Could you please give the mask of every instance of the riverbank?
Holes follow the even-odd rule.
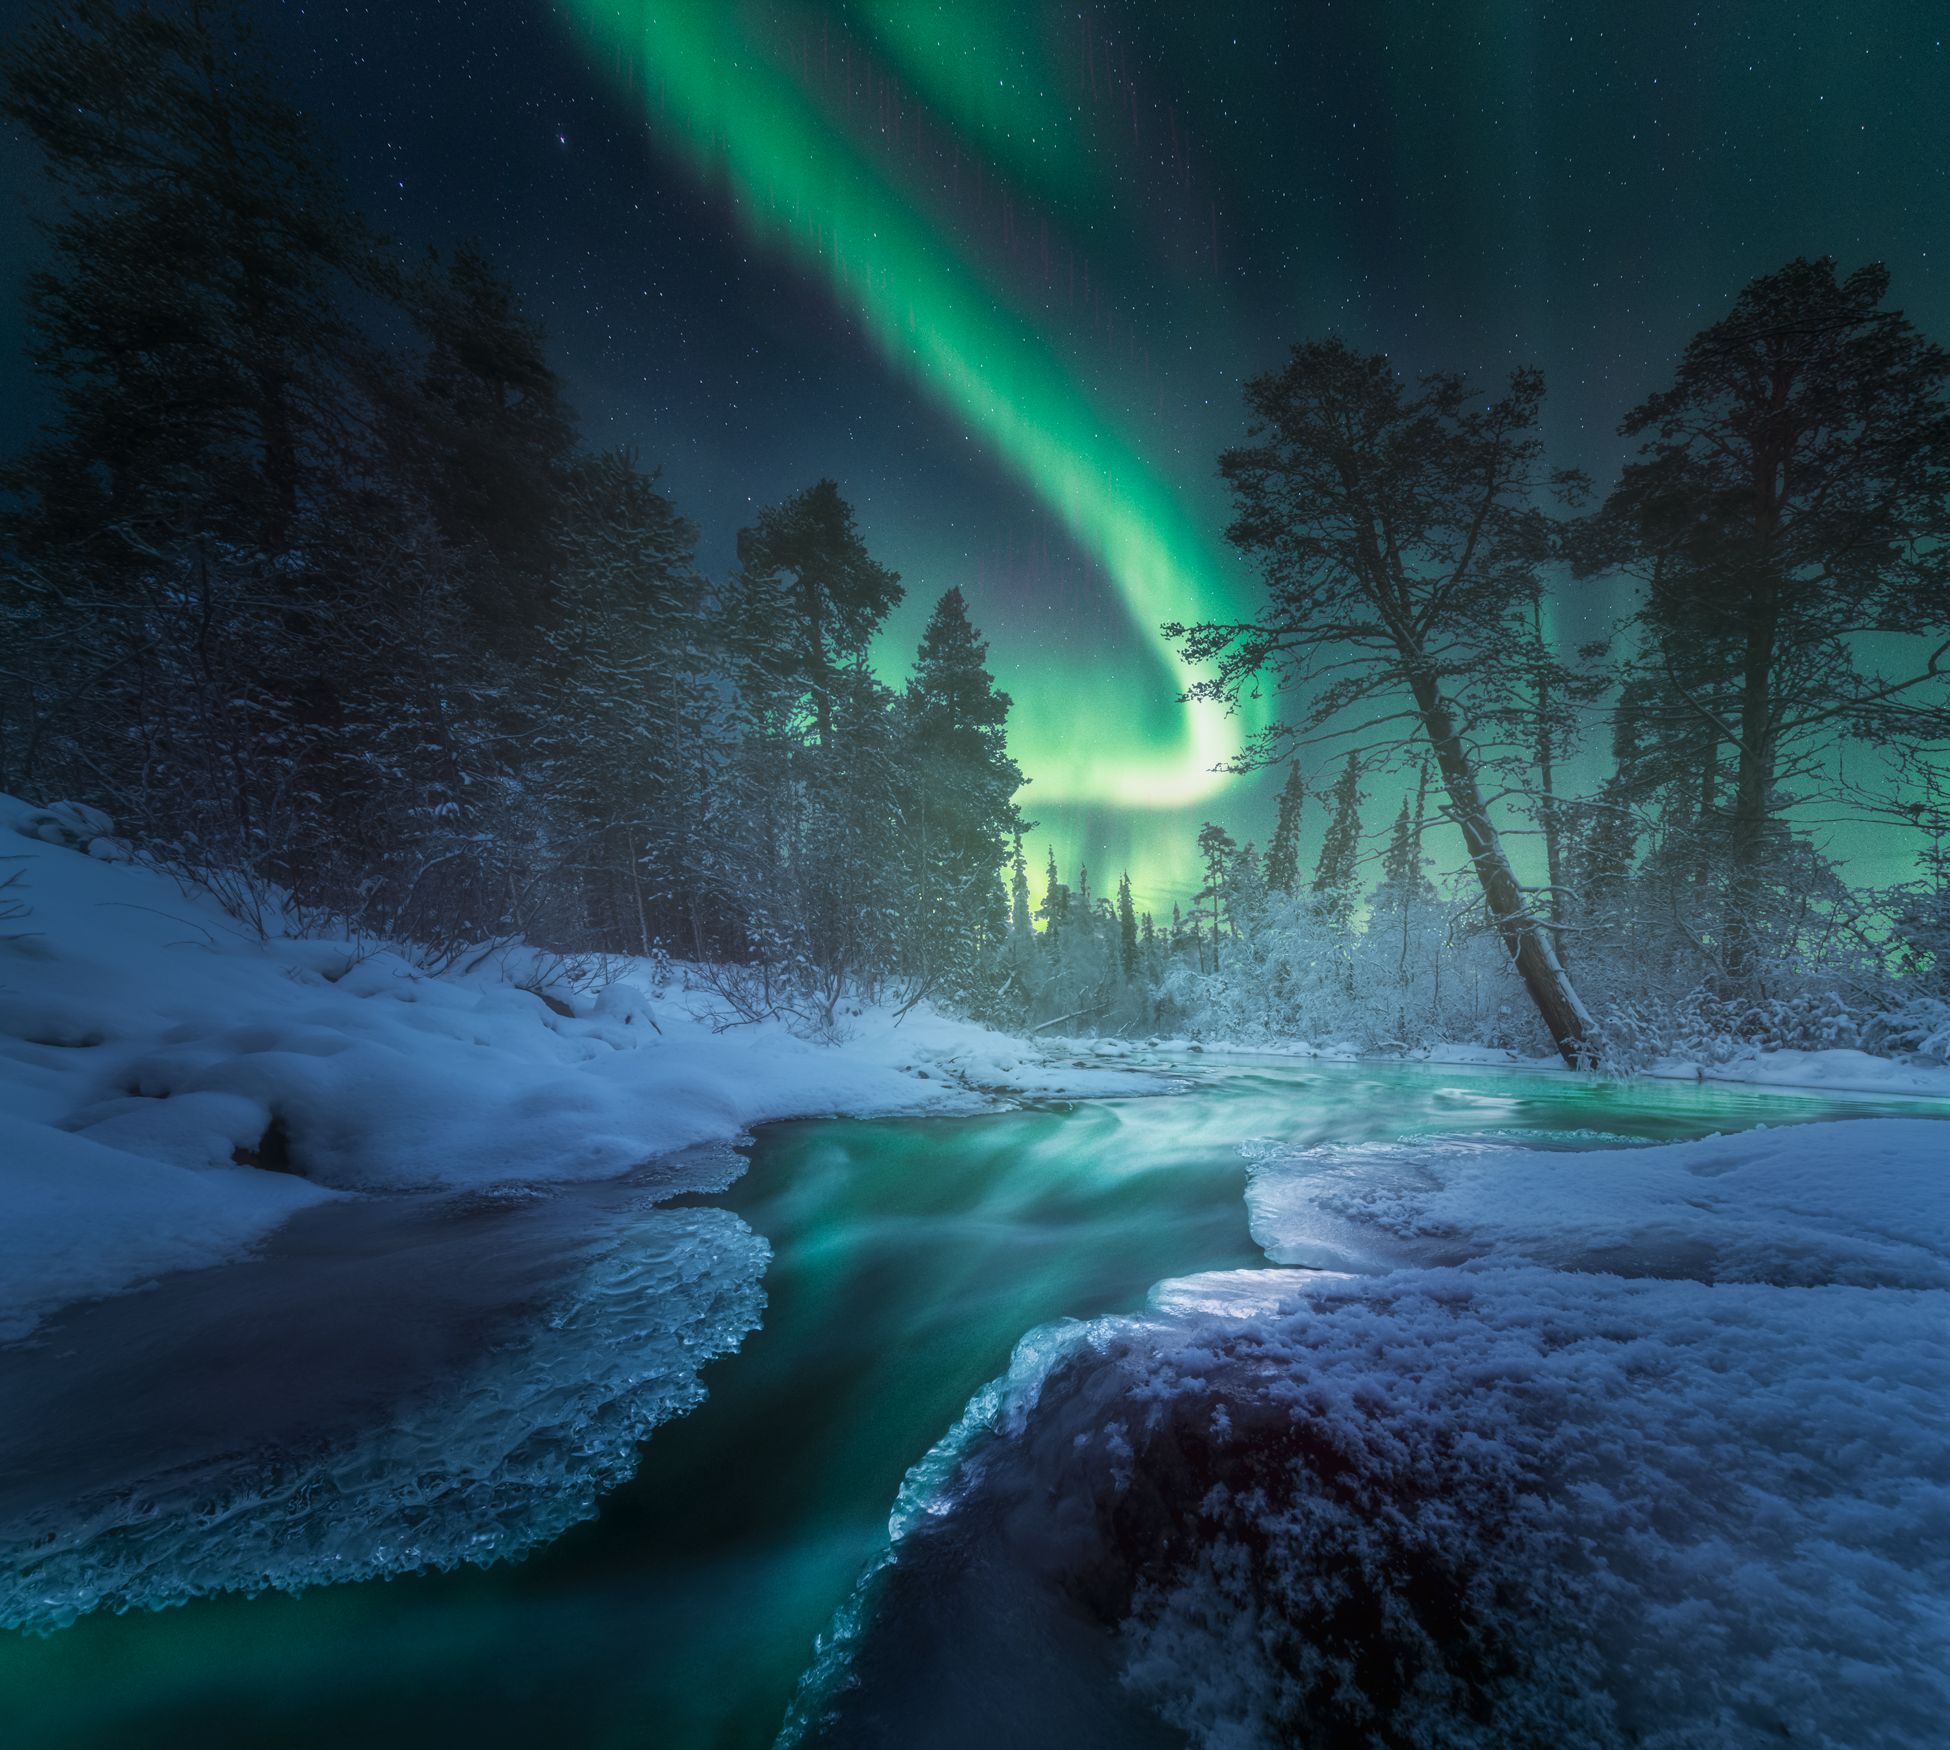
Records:
[[[929,1010],[860,1005],[838,1016],[837,1039],[814,1043],[775,1020],[746,1025],[688,969],[615,956],[582,965],[522,945],[489,948],[438,971],[399,945],[311,934],[247,928],[213,899],[130,857],[101,820],[73,807],[42,809],[0,799],[0,1087],[0,1342],[26,1335],[56,1309],[246,1254],[295,1215],[337,1196],[588,1180],[630,1173],[651,1158],[736,1138],[756,1124],[787,1117],[977,1111],[1008,1101],[1165,1090],[1161,1062],[1246,1055],[1342,1063],[1361,1055],[1335,1044],[1016,1038]],[[1833,1051],[1762,1054],[1714,1066],[1668,1060],[1654,1077],[1893,1095],[1950,1095],[1950,1070]],[[1555,1059],[1531,1063],[1485,1047],[1447,1046],[1402,1053],[1396,1062],[1510,1067],[1570,1077]]]
[[[1749,1086],[1936,1099],[1950,1098],[1950,1064],[1901,1062],[1850,1048],[1810,1050],[1754,1048],[1716,1060],[1667,1053],[1632,1073],[1652,1080],[1712,1082]],[[1346,1042],[1292,1040],[1267,1042],[1158,1036],[1139,1041],[1074,1038],[1061,1042],[1067,1055],[1090,1055],[1101,1061],[1203,1055],[1218,1058],[1279,1058],[1328,1063],[1391,1063],[1514,1068],[1528,1072],[1577,1076],[1555,1053],[1529,1056],[1497,1046],[1456,1042],[1377,1053]]]
[[[1177,1096],[1034,1102],[981,1114],[767,1124],[723,1192],[657,1203],[676,1173],[737,1165],[710,1148],[619,1177],[520,1190],[338,1197],[284,1224],[253,1256],[59,1314],[38,1339],[1,1348],[0,1607],[31,1632],[0,1635],[10,1750],[186,1750],[249,1744],[412,1750],[431,1734],[483,1750],[655,1740],[661,1750],[765,1750],[809,1664],[808,1699],[857,1673],[860,1702],[888,1705],[875,1738],[851,1702],[825,1742],[947,1750],[982,1732],[1034,1750],[1132,1750],[1141,1704],[1118,1684],[1129,1642],[1077,1592],[1021,1590],[1075,1554],[1112,1421],[1142,1446],[1144,1402],[1106,1401],[1087,1448],[1048,1422],[1047,1467],[1020,1519],[939,1518],[978,1583],[972,1594],[929,1558],[897,1565],[914,1614],[868,1607],[875,1650],[856,1667],[832,1619],[896,1533],[932,1524],[958,1485],[928,1453],[954,1425],[973,1432],[1021,1335],[1167,1319],[1171,1350],[1196,1374],[1199,1336],[1258,1343],[1264,1302],[1295,1277],[1268,1264],[1266,1241],[1330,1237],[1290,1194],[1315,1150],[1332,1149],[1341,1226],[1430,1162],[1454,1191],[1426,1214],[1461,1230],[1492,1166],[1521,1173],[1529,1250],[1562,1228],[1542,1180],[1621,1167],[1683,1193],[1632,1206],[1701,1224],[1726,1260],[1727,1211],[1749,1177],[1710,1138],[1844,1137],[1847,1173],[1876,1168],[1887,1121],[1917,1118],[1915,1102],[1469,1068],[1191,1059]],[[1886,1200],[1814,1212],[1829,1237],[1808,1267],[1876,1265],[1848,1236],[1891,1224]],[[1375,1246],[1429,1222],[1389,1201]],[[1359,1333],[1323,1304],[1318,1338]],[[1388,1350],[1418,1376],[1416,1340]],[[1635,1242],[1607,1205],[1593,1223]]]
[[[0,1341],[23,1336],[57,1308],[244,1254],[294,1215],[336,1196],[580,1180],[624,1175],[654,1156],[735,1139],[756,1123],[792,1116],[981,1110],[1003,1099],[1068,1097],[1167,1085],[1115,1065],[1096,1065],[919,1007],[903,1017],[883,1005],[841,1014],[836,1043],[810,1043],[774,1020],[746,1026],[684,971],[619,957],[581,966],[527,947],[495,947],[434,972],[392,944],[246,928],[212,898],[136,861],[83,810],[39,810],[0,796],[0,881],[10,878],[0,930]]]
[[[1161,1744],[1232,1750],[1314,1741],[1624,1745],[1931,1744],[1950,1701],[1945,1503],[1950,1497],[1950,1132],[1939,1115],[1894,1116],[1882,1101],[1836,1123],[1816,1096],[1522,1078],[1530,1100],[1481,1085],[1429,1086],[1422,1131],[1401,1070],[1371,1072],[1392,1110],[1366,1133],[1293,1125],[1246,1148],[1251,1234],[1273,1266],[1161,1280],[1144,1312],[1059,1321],[1035,1330],[901,1488],[889,1548],[830,1626],[781,1744],[872,1750],[934,1742],[941,1697],[978,1693],[1022,1744]],[[1635,1107],[1689,1097],[1747,1105],[1723,1132],[1662,1141]],[[1052,1733],[1044,1721],[1093,1719],[1138,1699],[1171,1733]],[[1550,1110],[1552,1086],[1587,1109],[1571,1126]]]

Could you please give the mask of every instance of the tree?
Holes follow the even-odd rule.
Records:
[[[1029,900],[1029,885],[1022,843],[1022,829],[1019,824],[1014,828],[1010,886],[1011,904],[1011,933],[1020,940],[1026,940],[1034,933]]]
[[[1070,891],[1067,885],[1060,882],[1057,864],[1052,846],[1048,853],[1046,872],[1046,887],[1044,901],[1035,914],[1045,923],[1044,940],[1046,946],[1054,946],[1068,920]]]
[[[920,924],[914,939],[923,980],[936,971],[968,980],[985,948],[985,898],[994,885],[1012,837],[1019,843],[1019,819],[1013,799],[1024,778],[1006,748],[1006,720],[1011,704],[986,667],[987,647],[968,618],[961,590],[953,587],[941,596],[924,632],[903,701],[914,800],[908,812],[913,903]]]
[[[1128,872],[1124,872],[1120,878],[1117,894],[1117,911],[1121,966],[1127,983],[1135,978],[1138,967],[1138,924]]]
[[[1262,861],[1255,845],[1249,842],[1231,860],[1226,873],[1226,908],[1229,931],[1234,939],[1257,927],[1264,917],[1268,893],[1265,882]]]
[[[778,505],[762,510],[756,523],[738,536],[738,557],[746,577],[781,623],[795,678],[812,703],[818,746],[831,744],[833,674],[838,667],[862,662],[875,631],[904,595],[897,574],[872,559],[855,525],[853,512],[831,479],[823,479]]]
[[[1225,829],[1209,821],[1201,827],[1197,842],[1205,873],[1205,883],[1196,896],[1197,901],[1210,901],[1212,924],[1213,972],[1219,971],[1219,922],[1221,901],[1225,893],[1229,866],[1236,850],[1235,842]]]
[[[1360,773],[1357,757],[1350,753],[1331,795],[1331,813],[1311,886],[1322,916],[1335,930],[1344,932],[1351,928],[1354,910],[1361,822],[1358,809],[1365,796],[1359,786]]]
[[[1248,744],[1237,769],[1274,764],[1301,742],[1346,734],[1366,741],[1372,757],[1415,757],[1417,741],[1432,758],[1493,924],[1555,1046],[1571,1064],[1586,1058],[1592,1023],[1502,845],[1485,785],[1486,764],[1502,751],[1480,739],[1496,710],[1520,694],[1514,631],[1533,596],[1535,567],[1549,549],[1549,530],[1533,500],[1545,485],[1536,428],[1544,387],[1538,372],[1518,370],[1499,399],[1483,402],[1456,376],[1436,372],[1411,390],[1382,356],[1362,356],[1336,340],[1297,345],[1285,367],[1247,384],[1251,442],[1220,457],[1237,512],[1228,538],[1259,565],[1266,588],[1266,607],[1253,621],[1165,627],[1192,662],[1213,665],[1189,694],[1231,705],[1268,681],[1293,703],[1280,722]]]
[[[384,589],[348,560],[367,421],[354,384],[365,351],[341,313],[350,289],[377,285],[371,250],[304,119],[261,75],[242,6],[124,8],[89,0],[42,6],[6,50],[4,110],[39,148],[62,205],[45,229],[49,260],[28,281],[29,352],[54,394],[51,433],[4,473],[8,651],[1,714],[10,784],[70,783],[113,805],[123,825],[176,856],[248,864],[258,876],[309,886],[329,843],[320,830],[345,759],[344,721],[360,711],[338,685],[368,628],[346,602]]]
[[[559,614],[545,638],[546,670],[536,735],[569,855],[603,914],[597,939],[630,941],[639,954],[680,931],[688,952],[705,957],[706,815],[719,718],[716,667],[706,640],[705,585],[694,564],[696,532],[625,450],[582,459],[569,474],[557,536]]]
[[[531,648],[535,632],[555,615],[551,593],[560,561],[561,501],[574,442],[574,424],[546,355],[542,327],[527,315],[515,290],[477,245],[466,242],[444,256],[434,252],[406,289],[409,308],[428,348],[415,400],[401,411],[398,466],[418,475],[445,538],[467,554],[474,610],[489,641],[517,655]]]
[[[341,393],[348,329],[336,302],[345,278],[371,274],[367,237],[324,167],[307,122],[264,81],[251,56],[245,10],[216,3],[191,9],[123,8],[98,0],[44,6],[8,50],[3,112],[26,127],[68,204],[48,229],[54,264],[28,281],[32,356],[54,381],[60,409],[57,438],[31,454],[20,472],[44,531],[91,541],[96,562],[139,566],[194,528],[272,554],[284,552]]]
[[[1620,430],[1644,441],[1579,547],[1585,570],[1622,563],[1644,584],[1636,697],[1655,757],[1699,772],[1706,815],[1724,814],[1723,850],[1729,872],[1721,930],[1721,970],[1734,989],[1752,989],[1759,975],[1766,862],[1781,847],[1789,784],[1816,776],[1839,739],[1901,744],[1945,718],[1941,682],[1950,650],[1950,355],[1923,337],[1901,313],[1884,307],[1890,275],[1871,264],[1838,281],[1833,260],[1798,260],[1745,286],[1728,314],[1689,341],[1671,384],[1632,410]],[[1712,785],[1724,762],[1732,767],[1732,797],[1721,804]]]
[[[1298,876],[1298,847],[1305,797],[1305,789],[1298,762],[1288,764],[1287,775],[1278,797],[1275,829],[1268,847],[1264,868],[1266,886],[1271,893],[1290,894],[1294,889]]]

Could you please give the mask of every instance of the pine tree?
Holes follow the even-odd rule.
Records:
[[[1053,946],[1069,920],[1069,888],[1060,881],[1053,847],[1049,850],[1046,871],[1046,888],[1044,900],[1036,915],[1045,923],[1044,940],[1046,945]]]
[[[341,405],[349,332],[337,302],[346,281],[371,272],[366,236],[325,167],[307,122],[258,71],[244,7],[217,3],[170,11],[73,0],[45,7],[8,49],[3,110],[33,137],[68,204],[49,230],[53,264],[29,279],[30,346],[59,398],[56,437],[29,455],[13,482],[32,497],[29,520],[40,534],[88,542],[94,564],[143,570],[184,538],[202,534],[266,554],[285,553]]]
[[[1262,862],[1255,846],[1249,842],[1233,858],[1226,875],[1226,910],[1230,934],[1236,939],[1255,930],[1263,918],[1267,895]]]
[[[1260,564],[1265,605],[1250,621],[1167,627],[1191,662],[1213,666],[1190,693],[1229,705],[1278,687],[1298,702],[1294,718],[1274,725],[1247,752],[1248,763],[1271,764],[1358,707],[1385,724],[1405,715],[1433,761],[1492,922],[1551,1040],[1568,1064],[1584,1061],[1592,1022],[1503,846],[1472,723],[1486,721],[1521,696],[1526,647],[1516,631],[1554,537],[1538,497],[1569,484],[1545,467],[1538,430],[1544,396],[1541,373],[1520,368],[1497,398],[1479,397],[1454,373],[1432,373],[1410,386],[1385,355],[1358,353],[1337,339],[1296,345],[1284,367],[1248,383],[1249,441],[1220,458],[1236,507],[1228,538]],[[1332,684],[1312,685],[1326,662],[1334,664]]]
[[[415,402],[396,410],[397,465],[418,474],[444,538],[467,555],[474,611],[488,640],[518,657],[533,649],[535,631],[555,618],[554,588],[574,423],[547,357],[541,326],[525,312],[517,292],[477,245],[468,242],[443,256],[434,251],[408,288],[409,308],[428,348]]]
[[[1769,912],[1797,913],[1782,773],[1801,775],[1841,736],[1899,748],[1926,734],[1940,707],[1941,641],[1950,624],[1950,353],[1924,338],[1901,312],[1884,307],[1891,276],[1877,263],[1838,280],[1833,260],[1801,260],[1748,283],[1727,315],[1689,341],[1671,384],[1633,409],[1620,429],[1644,443],[1580,546],[1585,569],[1623,563],[1638,572],[1647,592],[1638,619],[1647,652],[1638,677],[1648,740],[1665,744],[1665,763],[1710,782],[1724,763],[1732,778],[1719,850],[1729,870],[1720,925],[1722,975],[1736,991],[1756,989]]]
[[[1197,842],[1205,873],[1205,883],[1196,896],[1198,901],[1209,901],[1211,908],[1211,935],[1214,973],[1219,970],[1219,925],[1221,902],[1225,894],[1228,870],[1235,851],[1235,843],[1230,834],[1215,823],[1207,821],[1201,828]]]
[[[903,598],[899,575],[872,559],[855,524],[853,512],[831,479],[823,479],[780,504],[762,511],[756,523],[738,536],[738,557],[746,577],[767,600],[769,612],[784,628],[795,677],[812,706],[817,744],[825,749],[831,741],[833,676],[840,666],[861,662],[883,619]]]
[[[1014,829],[1010,887],[1011,901],[1011,933],[1019,940],[1026,940],[1034,933],[1029,900],[1029,887],[1022,841],[1022,830],[1019,826]]]
[[[3,109],[38,147],[63,204],[46,232],[50,259],[28,282],[28,345],[54,396],[50,434],[0,478],[5,538],[18,560],[0,585],[11,659],[0,719],[8,785],[60,783],[110,805],[125,827],[192,868],[218,861],[327,899],[336,801],[355,765],[345,726],[370,714],[341,684],[371,644],[362,602],[386,600],[386,581],[349,562],[359,494],[374,458],[350,452],[369,423],[354,384],[365,353],[341,313],[351,289],[376,283],[370,248],[302,115],[263,78],[241,5],[157,10],[71,0],[43,7],[6,49]]]
[[[1124,978],[1128,983],[1135,977],[1138,965],[1138,928],[1128,871],[1120,877],[1117,898],[1117,912],[1121,965]]]
[[[1360,823],[1359,810],[1363,798],[1357,756],[1350,754],[1330,796],[1332,810],[1311,886],[1321,915],[1335,930],[1345,932],[1351,927],[1355,902]]]
[[[581,460],[569,477],[557,543],[559,613],[546,638],[547,668],[536,735],[563,835],[606,925],[598,934],[647,954],[656,939],[682,939],[689,954],[704,957],[708,851],[705,819],[718,736],[717,674],[705,636],[705,586],[694,565],[695,531],[626,451]]]
[[[1024,780],[1006,748],[1006,719],[1011,703],[985,666],[987,647],[969,620],[961,591],[954,587],[941,596],[922,638],[903,702],[911,792],[906,825],[917,927],[910,936],[914,972],[926,983],[946,978],[966,988],[991,943],[986,923],[988,899],[1012,836],[1019,842],[1019,818],[1013,799]]]
[[[1276,823],[1264,864],[1265,884],[1270,893],[1292,894],[1298,880],[1298,848],[1306,790],[1296,761],[1289,764],[1286,778],[1278,797]]]

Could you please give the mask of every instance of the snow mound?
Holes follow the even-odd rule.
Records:
[[[83,1443],[59,1409],[76,1390],[25,1350],[12,1357],[14,1397],[53,1398],[54,1413],[0,1435],[0,1626],[51,1631],[90,1611],[166,1607],[215,1590],[281,1590],[516,1558],[594,1513],[598,1497],[633,1473],[639,1445],[660,1424],[702,1400],[699,1369],[740,1344],[759,1322],[767,1244],[734,1215],[714,1208],[645,1209],[620,1222],[568,1282],[454,1368],[423,1366],[411,1391],[390,1405],[354,1354],[338,1398],[311,1379],[300,1416],[278,1420],[233,1401],[220,1382],[201,1404],[177,1381],[145,1412],[159,1418],[151,1441],[89,1439],[69,1460],[80,1481],[35,1441]],[[211,1439],[208,1423],[229,1429],[228,1439]],[[538,1193],[483,1192],[503,1201]]]
[[[1595,1150],[1519,1148],[1440,1138],[1399,1145],[1258,1150],[1249,1167],[1248,1203],[1253,1235],[1276,1263],[1368,1267],[1389,1262],[1454,1263],[1473,1258],[1545,1262],[1558,1267],[1707,1280],[1950,1289],[1950,1127],[1930,1119],[1866,1119],[1766,1129],[1678,1144]]]
[[[1910,1747],[1938,1741],[1950,1686],[1950,1128],[1927,1120],[1867,1119],[1601,1152],[1432,1139],[1412,1145],[1252,1152],[1253,1228],[1277,1261],[1342,1267],[1233,1270],[1159,1284],[1145,1313],[1035,1331],[904,1486],[886,1551],[822,1641],[784,1740],[871,1750],[925,1740],[941,1696],[1000,1697],[1012,1741],[1094,1750],[1190,1742],[1207,1750],[1319,1743],[1743,1750],[1785,1742]]]
[[[0,1343],[26,1335],[49,1312],[72,1300],[131,1289],[174,1270],[202,1267],[248,1249],[299,1209],[331,1195],[296,1178],[230,1166],[202,1172],[129,1154],[94,1140],[23,1122],[0,1112],[0,1181],[5,1182],[0,1224]]]
[[[985,1694],[1031,1696],[1033,1718],[1112,1719],[1136,1697],[1206,1750],[1320,1742],[1732,1746],[1801,1742],[1913,1746],[1932,1741],[1950,1694],[1950,1294],[1663,1281],[1476,1266],[1313,1283],[1286,1271],[1242,1317],[1238,1277],[1161,1289],[1162,1312],[1042,1332],[910,1483],[892,1555],[832,1639],[793,1730],[807,1741],[855,1746],[922,1741],[929,1697],[952,1689],[972,1656],[987,1664]],[[1122,1672],[1037,1649],[1104,1640],[1122,1626]],[[1081,1747],[1143,1741],[1126,1722],[1070,1736]]]

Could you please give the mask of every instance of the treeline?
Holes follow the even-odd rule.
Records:
[[[812,484],[742,530],[729,578],[699,573],[695,531],[632,453],[587,450],[533,319],[481,249],[465,243],[406,267],[355,213],[309,128],[254,59],[243,7],[134,7],[70,0],[42,9],[6,49],[4,110],[39,147],[60,199],[30,291],[29,342],[58,408],[45,440],[7,469],[0,596],[0,787],[96,803],[155,855],[223,889],[241,912],[276,903],[445,954],[498,937],[718,962],[735,1003],[829,1015],[844,990],[886,979],[983,1007],[1008,919],[999,875],[1016,821],[1006,711],[957,590],[940,598],[902,692],[874,678],[867,650],[903,589],[869,553],[834,483]]]
[[[1284,707],[1237,767],[1293,766],[1264,862],[1212,825],[1201,836],[1209,916],[1177,921],[1161,947],[1116,950],[1117,978],[1057,977],[1045,1006],[1254,1033],[1415,1043],[1444,1038],[1546,1039],[1571,1062],[1625,1061],[1671,1045],[1714,1051],[1741,1042],[1950,1052],[1950,357],[1888,303],[1888,272],[1800,259],[1753,282],[1685,348],[1671,381],[1627,414],[1620,431],[1639,447],[1601,503],[1582,476],[1550,466],[1540,434],[1545,384],[1527,369],[1487,396],[1447,372],[1407,383],[1387,359],[1329,340],[1297,345],[1283,367],[1247,383],[1248,440],[1219,459],[1235,498],[1230,540],[1261,572],[1264,605],[1251,620],[1165,628],[1205,674],[1191,694],[1226,704],[1269,693]],[[1609,638],[1568,653],[1550,633],[1553,612],[1594,579],[1626,578],[1633,607]],[[1855,891],[1823,849],[1867,828],[1908,854],[1917,875],[1884,891]],[[1304,890],[1295,869],[1304,765],[1331,797],[1318,868]],[[1386,833],[1372,835],[1359,816],[1363,781],[1380,772],[1414,794]],[[1423,869],[1423,834],[1441,824],[1463,855],[1438,890]],[[1562,775],[1572,757],[1609,768],[1597,786],[1567,794]],[[1127,938],[1120,917],[1085,909],[1085,932]]]

